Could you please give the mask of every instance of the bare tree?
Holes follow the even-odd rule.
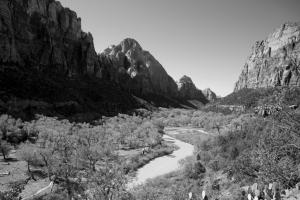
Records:
[[[39,163],[37,151],[37,147],[32,144],[28,143],[25,143],[20,146],[18,153],[18,157],[23,160],[27,162],[27,170],[30,176],[33,180],[36,180],[34,176],[34,174],[31,169],[30,166],[35,166],[39,165]]]
[[[12,148],[10,144],[5,141],[0,141],[0,152],[2,153],[4,160],[7,160],[7,156],[8,157],[10,152]]]

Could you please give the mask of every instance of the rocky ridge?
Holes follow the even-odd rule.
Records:
[[[120,44],[111,46],[103,51],[100,55],[100,59],[103,64],[104,62],[106,67],[104,71],[106,75],[110,80],[118,82],[126,88],[138,95],[157,94],[163,95],[175,98],[177,98],[177,87],[175,82],[167,73],[161,64],[147,51],[143,50],[139,43],[136,40],[129,38],[123,40]]]
[[[92,34],[81,31],[81,19],[77,17],[75,12],[63,7],[59,2],[52,0],[19,0],[13,1],[5,0],[1,0],[0,5],[0,50],[0,61],[1,65],[13,65],[36,69],[42,72],[57,73],[64,73],[70,77],[81,74],[94,74],[100,77],[100,65],[94,47]]]
[[[94,48],[93,38],[91,34],[83,32],[81,28],[81,20],[74,11],[63,7],[57,0],[0,0],[0,99],[2,112],[8,112],[7,108],[14,108],[12,112],[21,109],[33,114],[38,110],[47,111],[61,111],[65,115],[72,115],[78,112],[96,112],[112,114],[141,106],[134,96],[139,97],[157,106],[176,107],[188,102],[183,97],[200,97],[199,101],[203,99],[202,95],[187,96],[181,95],[174,80],[170,77],[160,63],[147,51],[143,50],[137,41],[128,38],[122,41],[119,45],[110,47],[98,55]],[[40,102],[37,107],[35,103],[21,103],[24,102]],[[56,105],[67,105],[62,107]]]
[[[103,71],[105,76],[111,80],[121,84],[125,88],[137,95],[143,96],[151,94],[158,94],[179,100],[197,100],[205,104],[208,102],[200,90],[198,90],[190,78],[185,76],[179,80],[178,84],[171,78],[160,63],[152,56],[150,52],[144,50],[136,40],[129,38],[127,38],[117,45],[113,45],[104,50],[100,55],[101,64],[102,62],[106,67]]]
[[[217,100],[217,95],[209,88],[205,88],[207,89],[202,90],[202,92],[207,99],[208,100],[211,102],[213,102]]]
[[[197,89],[197,88],[193,82],[191,78],[185,75],[177,82],[178,88],[178,90],[180,98],[191,100],[199,100],[203,103],[207,103],[208,101],[206,97],[204,95],[201,90]]]
[[[285,23],[273,33],[268,36],[265,40],[256,42],[240,76],[239,79],[235,85],[235,91],[245,88],[260,88],[265,87],[286,86],[290,87],[295,86],[300,86],[300,23]]]

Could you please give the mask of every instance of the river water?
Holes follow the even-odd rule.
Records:
[[[179,147],[179,149],[174,151],[172,154],[160,157],[153,160],[139,169],[138,170],[136,174],[136,178],[129,183],[127,187],[131,188],[141,184],[145,183],[147,179],[152,179],[162,175],[164,175],[177,170],[181,168],[180,167],[179,161],[189,156],[192,156],[193,154],[194,149],[193,145],[186,143],[171,137],[167,135],[164,135],[163,137],[165,141],[169,141],[175,144],[175,145]]]

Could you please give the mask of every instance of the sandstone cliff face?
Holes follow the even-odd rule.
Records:
[[[300,23],[286,23],[262,41],[256,42],[240,76],[238,81],[235,86],[235,91],[245,88],[259,88],[264,87],[287,86],[300,86]]]
[[[217,100],[217,97],[215,93],[209,88],[202,90],[202,92],[207,99],[208,100],[211,102],[215,102],[213,101]]]
[[[67,8],[65,8],[58,2],[54,0],[0,0],[0,93],[1,111],[23,118],[30,119],[37,113],[41,113],[54,116],[61,115],[75,119],[85,120],[90,119],[100,114],[109,115],[113,115],[120,112],[126,112],[131,109],[139,107],[136,101],[129,92],[125,91],[116,84],[100,78],[102,77],[102,65],[94,49],[93,38],[91,34],[85,33],[81,30],[81,20],[77,17],[76,13]],[[25,102],[43,102],[38,105]],[[45,107],[40,105],[50,105]]]
[[[106,49],[101,53],[100,58],[101,62],[107,67],[103,71],[104,76],[106,76],[112,80],[117,82],[122,85],[126,88],[131,90],[136,94],[142,95],[153,94],[158,94],[171,97],[177,97],[177,86],[174,80],[170,77],[162,66],[148,51],[144,51],[138,42],[133,39],[127,38],[118,45],[114,46],[114,45]]]
[[[32,67],[42,72],[57,72],[72,76],[80,74],[96,74],[100,69],[100,65],[94,48],[92,35],[82,32],[81,27],[81,20],[77,16],[75,12],[63,7],[60,3],[53,0],[0,0],[0,61],[1,65],[12,65],[26,67]]]
[[[184,75],[177,83],[178,87],[179,97],[188,100],[198,100],[204,103],[206,103],[208,102],[206,98],[202,92],[201,90],[197,89],[192,80],[190,77]]]

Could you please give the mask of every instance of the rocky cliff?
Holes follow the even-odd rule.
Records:
[[[178,86],[178,90],[180,98],[188,100],[198,100],[202,102],[203,103],[207,103],[208,101],[206,97],[204,95],[201,90],[197,89],[192,80],[190,77],[184,75],[177,83]]]
[[[102,78],[102,72],[104,67],[94,49],[93,38],[91,34],[83,32],[81,28],[81,19],[77,17],[75,12],[63,7],[59,2],[52,0],[0,0],[0,86],[1,112],[5,112],[23,117],[32,116],[36,113],[70,116],[76,115],[79,113],[90,113],[94,112],[108,115],[112,115],[119,112],[125,112],[128,110],[139,106],[135,100],[129,92],[124,90],[117,84],[108,81]]]
[[[185,83],[183,88],[178,89],[174,80],[170,77],[162,66],[149,52],[142,49],[138,42],[133,39],[125,39],[119,44],[108,48],[98,55],[94,48],[93,38],[91,34],[83,32],[81,28],[81,20],[74,11],[64,7],[56,0],[0,0],[0,106],[0,110],[4,112],[11,112],[16,113],[20,110],[24,110],[32,116],[38,111],[45,111],[54,112],[65,115],[73,115],[77,113],[94,112],[110,115],[143,106],[139,98],[147,101],[156,106],[177,107],[188,104],[187,100],[191,97],[206,103],[206,100],[201,92],[197,91],[194,85]],[[185,89],[187,87],[192,90]]]
[[[69,76],[73,76],[81,74],[94,74],[99,75],[100,65],[94,48],[92,35],[88,33],[84,33],[81,29],[81,19],[77,17],[75,12],[63,7],[59,2],[52,0],[17,0],[13,1],[7,0],[0,0],[0,63],[3,65],[15,65],[29,68],[34,68],[42,72],[57,73],[63,73]]]
[[[256,42],[240,76],[239,79],[235,85],[235,92],[243,88],[259,88],[264,87],[287,86],[300,86],[300,23],[285,23],[273,33],[268,36],[265,40]]]
[[[202,92],[207,99],[208,100],[211,102],[213,102],[217,100],[217,95],[209,88],[202,90]]]
[[[179,107],[183,104],[188,102],[180,98],[176,83],[167,73],[159,62],[148,52],[142,49],[138,42],[132,39],[126,39],[116,46],[112,46],[99,55],[95,52],[92,34],[81,31],[81,20],[74,11],[64,7],[56,0],[0,0],[0,112],[21,113],[22,116],[27,115],[34,116],[35,113],[43,113],[57,115],[72,116],[81,113],[89,113],[94,112],[109,115],[127,111],[144,105],[136,99],[142,98],[156,106],[166,106]]]
[[[114,45],[106,49],[101,53],[100,58],[101,62],[105,64],[106,67],[103,74],[113,81],[115,81],[131,91],[135,94],[144,96],[150,94],[157,94],[175,98],[178,96],[177,90],[177,86],[175,82],[167,73],[160,63],[147,51],[143,50],[139,43],[133,39],[127,38],[117,45]]]

